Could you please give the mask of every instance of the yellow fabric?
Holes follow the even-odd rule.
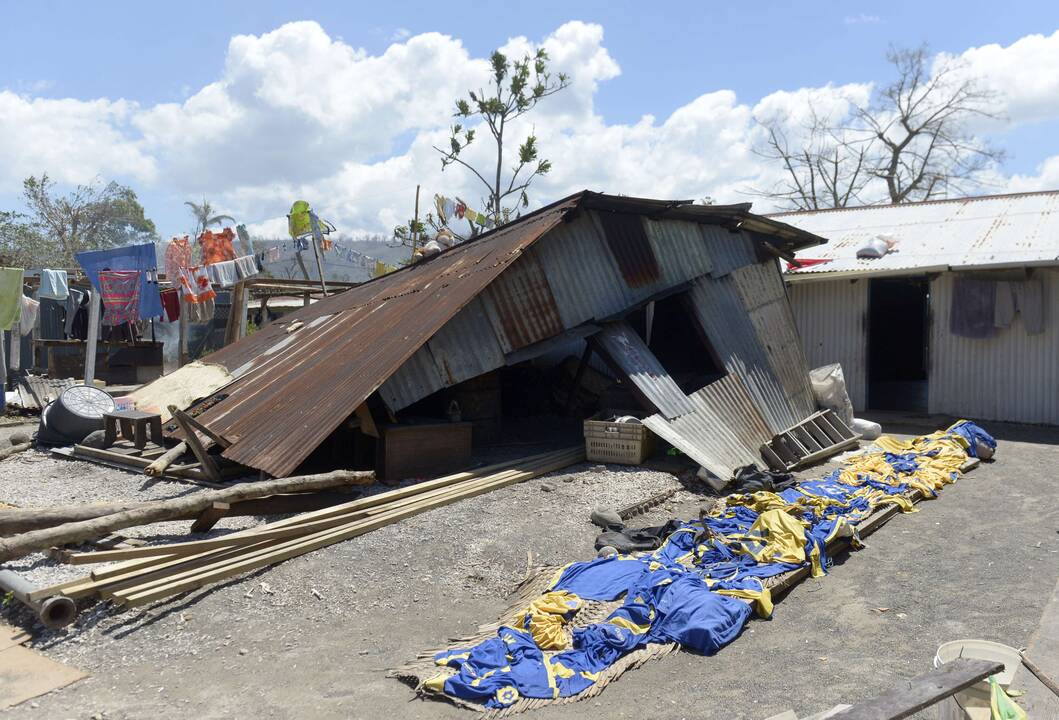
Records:
[[[804,549],[806,524],[782,509],[773,509],[760,514],[752,526],[748,535],[744,536],[744,549],[759,562],[780,562],[800,564],[806,561]]]
[[[11,330],[12,326],[19,321],[21,315],[23,291],[23,268],[14,268],[0,267],[0,330]]]
[[[444,686],[445,682],[450,675],[445,673],[440,673],[422,683],[422,689],[428,692],[444,694]]]
[[[728,589],[714,590],[717,594],[744,599],[752,601],[752,606],[759,617],[764,618],[771,618],[773,611],[773,603],[770,590],[766,587],[762,586],[762,590],[758,591],[747,589]]]
[[[568,615],[581,607],[583,601],[575,595],[566,591],[551,591],[535,599],[517,621],[519,626],[529,630],[534,640],[542,650],[561,650],[569,648],[571,644],[571,637],[566,628]]]

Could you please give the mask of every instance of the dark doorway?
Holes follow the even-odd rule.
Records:
[[[680,292],[647,304],[626,317],[626,321],[644,341],[663,367],[675,381],[685,394],[690,394],[725,376],[726,372],[695,315],[691,299],[686,292]]]
[[[929,321],[929,284],[926,278],[871,279],[869,294],[868,343],[868,405],[869,409],[926,412],[928,403],[928,343]]]

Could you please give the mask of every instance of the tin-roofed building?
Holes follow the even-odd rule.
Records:
[[[566,347],[591,347],[618,379],[640,403],[647,427],[722,478],[745,464],[763,465],[760,444],[815,412],[806,365],[776,258],[824,242],[819,236],[749,212],[749,205],[713,206],[602,195],[585,190],[435,256],[302,308],[203,359],[227,372],[227,378],[190,406],[190,413],[225,441],[223,456],[277,477],[290,474],[334,434],[365,419],[364,409],[379,420],[400,423],[431,397],[492,373],[503,373]]]
[[[1059,425],[1059,191],[1050,191],[893,205],[776,214],[769,216],[829,239],[827,245],[798,251],[797,258],[814,263],[784,272],[809,365],[841,362],[854,408],[922,411],[989,420]],[[871,243],[888,249],[880,258],[858,258],[858,252]]]

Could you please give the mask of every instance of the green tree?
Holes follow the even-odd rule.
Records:
[[[528,206],[527,190],[534,178],[549,173],[551,161],[541,158],[536,136],[531,133],[514,151],[515,158],[505,178],[505,134],[511,132],[511,123],[533,110],[541,100],[566,88],[571,80],[563,72],[553,77],[548,69],[548,56],[543,48],[535,53],[513,61],[499,51],[495,51],[490,58],[492,82],[488,90],[468,91],[468,98],[456,100],[456,122],[452,127],[448,149],[434,148],[441,154],[443,170],[453,164],[461,165],[472,173],[486,188],[485,212],[498,225],[506,221],[515,209],[504,205],[514,195],[515,205]],[[467,148],[476,138],[476,128],[464,127],[469,122],[477,121],[488,129],[495,146],[495,166],[480,171],[462,157]]]
[[[210,203],[204,197],[202,203],[198,204],[190,201],[185,201],[185,205],[189,206],[192,214],[196,220],[195,238],[201,235],[209,226],[222,224],[226,221],[234,224],[235,220],[233,217],[225,214],[214,214],[214,209]]]
[[[32,175],[23,182],[23,194],[27,209],[27,213],[9,212],[0,213],[0,251],[8,263],[18,266],[76,267],[75,254],[85,250],[101,249],[140,242],[154,242],[158,236],[153,222],[145,216],[144,210],[133,190],[115,182],[104,183],[98,180],[86,185],[80,185],[68,194],[60,194],[52,180],[45,174],[38,178]]]

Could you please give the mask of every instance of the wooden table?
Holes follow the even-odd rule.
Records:
[[[128,410],[103,413],[105,436],[104,445],[108,447],[114,443],[120,436],[132,442],[136,448],[141,450],[146,447],[149,429],[151,442],[159,445],[163,445],[162,426],[160,414],[136,410]]]

